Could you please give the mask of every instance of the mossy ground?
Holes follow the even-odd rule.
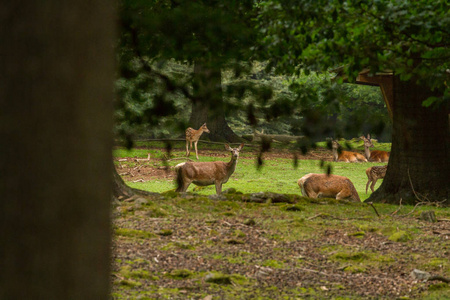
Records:
[[[201,299],[209,295],[225,299],[266,299],[315,298],[322,299],[348,297],[353,299],[382,298],[388,299],[401,297],[432,299],[442,298],[448,290],[430,283],[416,282],[408,276],[414,268],[445,276],[449,274],[448,254],[450,250],[449,242],[445,235],[434,233],[444,231],[450,222],[426,223],[417,219],[421,211],[431,208],[420,207],[408,217],[396,218],[389,216],[398,207],[378,203],[377,208],[382,217],[378,218],[371,208],[364,204],[308,201],[304,198],[297,198],[301,210],[288,210],[293,204],[211,200],[203,196],[190,198],[187,194],[188,199],[180,197],[158,197],[151,199],[152,205],[137,206],[130,202],[114,208],[114,224],[115,228],[113,274],[113,299]],[[392,234],[401,231],[409,232],[411,239],[395,242],[388,239]],[[162,208],[167,214],[157,218],[148,216],[149,209]],[[450,219],[450,209],[435,209],[438,219]],[[209,274],[222,274],[225,279],[215,281]]]

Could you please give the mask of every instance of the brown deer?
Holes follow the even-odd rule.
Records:
[[[190,149],[192,148],[192,144],[194,141],[194,145],[196,154],[197,161],[199,159],[198,155],[197,144],[199,140],[199,139],[203,132],[209,133],[210,132],[207,127],[205,122],[198,130],[196,130],[190,127],[186,129],[185,133],[186,139],[186,156],[190,156]]]
[[[336,198],[337,200],[346,199],[352,199],[353,201],[360,202],[359,196],[352,182],[348,178],[343,176],[322,174],[309,173],[298,180],[298,184],[301,189],[303,196],[314,198],[324,198],[322,197]]]
[[[220,161],[208,162],[187,162],[176,165],[175,169],[177,173],[177,181],[178,185],[177,192],[186,192],[186,191],[191,183],[200,186],[207,186],[215,183],[216,193],[220,194],[222,190],[222,185],[227,182],[230,177],[234,172],[236,167],[239,154],[245,144],[241,144],[238,148],[231,148],[227,143],[224,148],[232,153],[231,159],[228,163]]]
[[[365,156],[369,161],[378,162],[388,162],[389,160],[390,152],[383,151],[379,150],[375,150],[371,151],[369,148],[374,146],[370,137],[370,134],[368,134],[367,139],[364,135],[359,138],[364,141],[365,152]]]
[[[374,187],[376,183],[377,180],[380,179],[384,178],[386,173],[387,167],[387,165],[383,166],[374,166],[367,169],[366,170],[366,174],[368,178],[368,181],[366,185],[366,194],[367,192],[370,181],[371,182],[373,183],[369,186],[373,194],[374,190]]]
[[[351,162],[367,162],[367,159],[361,154],[356,152],[344,151],[338,151],[342,148],[341,147],[337,141],[333,140],[332,143],[333,159],[334,161]]]

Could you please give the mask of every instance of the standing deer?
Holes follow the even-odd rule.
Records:
[[[367,162],[367,159],[361,154],[356,152],[344,151],[339,151],[341,147],[337,141],[333,140],[332,143],[333,159],[334,161],[351,162],[356,162],[360,161],[363,162]]]
[[[370,188],[373,194],[374,190],[374,187],[376,183],[377,180],[380,179],[384,178],[386,173],[387,167],[387,165],[384,166],[374,166],[367,169],[366,170],[366,174],[368,178],[368,181],[366,185],[366,192],[367,194],[368,187],[370,182],[372,182]]]
[[[361,202],[359,196],[352,182],[348,178],[343,176],[322,174],[309,173],[298,180],[298,184],[301,189],[303,196],[314,198],[328,197],[332,198],[336,198],[337,200],[346,199],[351,199],[357,202]]]
[[[380,162],[388,162],[389,160],[390,152],[383,151],[379,150],[376,150],[370,151],[369,147],[374,147],[370,137],[370,134],[368,134],[367,138],[364,136],[359,137],[364,141],[365,152],[365,156],[369,161]]]
[[[198,155],[197,146],[198,141],[203,132],[209,133],[210,132],[207,127],[205,122],[198,130],[196,130],[190,127],[186,129],[185,133],[186,137],[186,156],[190,156],[190,149],[192,148],[192,144],[194,141],[194,145],[196,154],[197,161],[199,159]]]
[[[205,186],[215,184],[216,193],[220,194],[222,190],[222,185],[227,182],[230,177],[234,172],[236,167],[239,154],[245,144],[241,144],[238,148],[231,148],[227,143],[224,148],[232,153],[231,159],[228,163],[220,161],[208,162],[189,162],[181,163],[175,166],[175,169],[177,173],[177,181],[178,185],[177,192],[185,192],[191,183],[200,186]]]

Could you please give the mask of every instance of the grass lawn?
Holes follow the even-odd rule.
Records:
[[[222,189],[233,188],[243,193],[266,192],[272,192],[290,194],[299,194],[300,190],[297,184],[297,180],[304,175],[310,173],[325,173],[326,166],[330,165],[334,174],[348,177],[353,183],[362,201],[370,195],[365,193],[367,178],[365,171],[368,167],[376,165],[383,165],[383,163],[350,163],[326,161],[322,162],[316,159],[299,159],[296,168],[291,158],[272,157],[270,152],[260,168],[257,168],[257,155],[256,148],[244,147],[241,153],[236,170],[229,180]],[[159,148],[125,150],[120,148],[114,151],[114,157],[130,157],[145,158],[149,152],[154,159],[161,158],[165,152],[163,143],[153,143],[152,146]],[[174,189],[174,183],[173,179],[156,178],[143,182],[126,182],[132,187],[154,192],[164,192]],[[216,160],[229,161],[228,153],[224,150],[222,145],[208,145],[208,151],[204,150],[204,146],[200,145],[202,153],[208,152],[204,155],[200,154],[200,161],[212,161]],[[215,194],[215,186],[197,187],[192,184],[188,190],[203,195]],[[184,157],[183,143],[176,143],[171,153],[172,157]],[[205,156],[211,153],[221,153],[227,157],[217,157]],[[168,161],[168,166],[173,166],[185,160]],[[164,162],[160,160],[155,163],[162,168]],[[382,180],[378,180],[375,189],[381,184]],[[274,149],[274,152],[278,153],[284,150]],[[385,145],[376,149],[386,149]],[[190,158],[196,159],[192,152]],[[288,149],[283,152],[288,156]],[[359,144],[354,144],[357,150]],[[142,142],[138,145],[143,146]]]

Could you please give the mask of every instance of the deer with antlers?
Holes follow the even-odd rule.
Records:
[[[177,173],[177,183],[178,185],[177,192],[186,192],[186,191],[191,183],[200,186],[206,186],[215,184],[216,193],[220,194],[222,190],[222,185],[227,182],[230,176],[234,173],[240,152],[245,144],[241,144],[238,148],[231,148],[227,143],[224,148],[232,153],[230,162],[215,161],[213,162],[189,162],[181,163],[175,166],[175,169]]]
[[[342,162],[367,162],[367,159],[361,154],[356,152],[346,151],[342,151],[341,148],[342,148],[337,141],[333,140],[332,141],[333,160],[335,161]]]
[[[360,202],[360,198],[353,184],[347,177],[336,175],[321,174],[309,173],[298,180],[298,184],[301,189],[303,196],[313,198],[321,198],[325,197],[336,198],[337,200],[346,199],[350,199],[357,202]]]
[[[370,147],[374,147],[374,146],[370,137],[370,134],[368,134],[367,139],[364,135],[359,138],[364,141],[365,152],[365,156],[369,161],[378,162],[388,162],[389,160],[390,152],[378,150],[374,150],[372,151],[371,152]]]
[[[368,182],[366,184],[366,192],[367,194],[368,187],[371,182],[373,183],[369,186],[373,194],[374,190],[374,187],[378,179],[381,179],[385,177],[387,168],[387,165],[384,166],[374,166],[367,169],[366,170],[366,174],[368,178]]]
[[[190,150],[192,147],[192,143],[194,143],[195,151],[197,160],[199,159],[198,155],[197,144],[203,132],[209,133],[210,132],[206,125],[206,123],[205,123],[197,130],[196,130],[190,127],[186,129],[185,133],[186,139],[186,156],[190,156]]]

